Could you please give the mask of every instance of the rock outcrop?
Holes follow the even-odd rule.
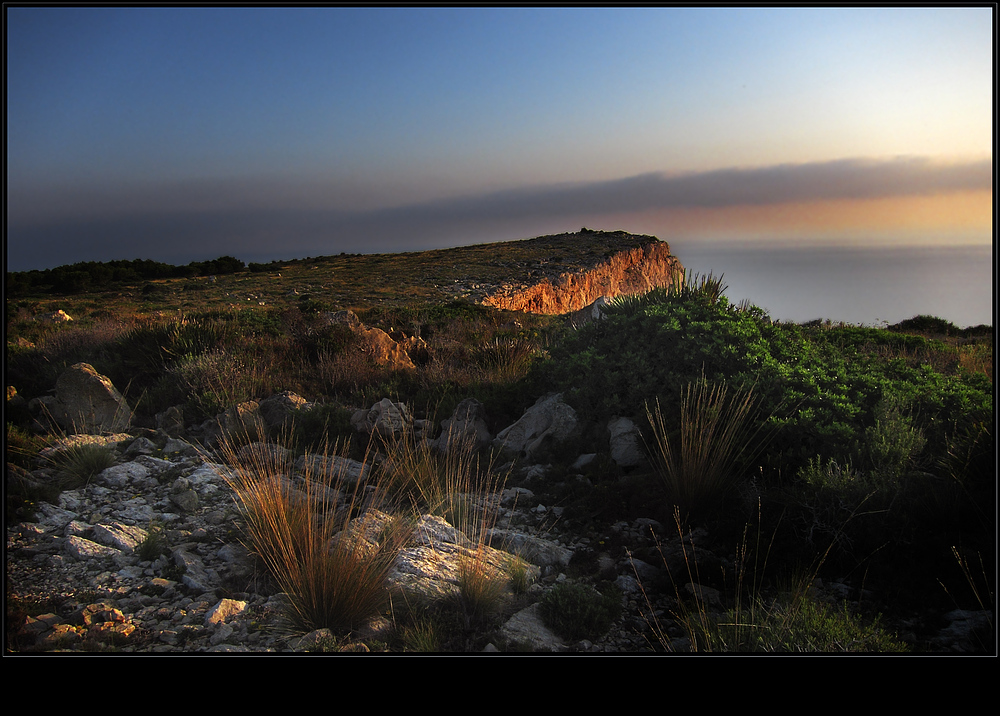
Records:
[[[93,433],[121,431],[128,428],[132,417],[132,411],[124,398],[109,379],[99,373],[88,363],[78,363],[66,370],[56,382],[56,397],[46,397],[38,401],[39,409],[66,431],[72,433]]]
[[[440,434],[434,443],[436,449],[444,454],[454,447],[468,446],[474,451],[481,450],[490,444],[492,437],[487,426],[485,406],[479,401],[473,398],[469,398],[464,400],[458,405],[450,418],[442,421]]]
[[[603,297],[639,294],[655,288],[671,285],[678,277],[683,278],[684,270],[678,259],[670,253],[669,244],[656,241],[642,246],[621,251],[592,268],[561,274],[554,278],[546,277],[532,285],[507,285],[482,300],[484,304],[507,310],[546,314],[563,314],[581,310]]]
[[[423,364],[431,360],[426,342],[418,336],[409,336],[400,331],[394,331],[390,334],[378,328],[364,326],[353,311],[344,310],[326,314],[327,323],[347,326],[358,337],[361,351],[368,355],[379,365],[387,366],[393,370],[414,370],[417,364]]]

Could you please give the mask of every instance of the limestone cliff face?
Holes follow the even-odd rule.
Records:
[[[672,284],[677,274],[683,279],[684,270],[679,260],[670,253],[669,245],[664,242],[657,242],[619,252],[592,268],[572,273],[564,273],[553,279],[545,278],[535,285],[513,288],[504,288],[483,298],[483,303],[500,309],[543,314],[563,314],[579,310],[591,304],[601,296],[611,297],[643,293],[654,288]]]

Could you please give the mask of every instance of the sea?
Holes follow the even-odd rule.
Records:
[[[704,275],[722,276],[728,298],[733,304],[745,300],[766,310],[773,320],[800,323],[817,319],[861,325],[883,327],[919,315],[930,315],[950,321],[960,328],[984,324],[993,325],[996,308],[993,245],[864,247],[852,246],[807,247],[791,245],[724,243],[682,246],[673,251],[687,270]]]

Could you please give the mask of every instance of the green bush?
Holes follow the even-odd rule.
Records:
[[[621,611],[621,596],[614,587],[608,586],[604,594],[589,586],[574,582],[564,582],[555,586],[544,595],[540,603],[540,613],[546,625],[562,637],[574,641],[585,639],[596,639],[606,633]]]
[[[876,407],[874,424],[865,429],[863,451],[869,469],[889,480],[894,480],[900,478],[924,448],[926,441],[920,431],[912,425],[912,419],[904,414],[899,400],[890,396],[883,399]]]
[[[947,347],[921,337],[893,334],[884,330],[858,327],[812,328],[772,322],[761,309],[745,304],[734,306],[712,286],[697,291],[697,286],[686,291],[660,289],[620,301],[608,310],[605,319],[588,324],[550,350],[551,359],[534,366],[526,383],[537,392],[559,390],[578,411],[599,423],[621,414],[639,421],[646,403],[670,404],[686,385],[701,378],[726,382],[734,388],[753,386],[763,418],[775,429],[768,449],[750,469],[775,482],[792,477],[816,455],[843,463],[856,458],[863,443],[892,438],[888,432],[920,434],[926,442],[920,461],[930,464],[947,454],[950,439],[992,419],[992,380],[985,372],[942,371],[943,364],[958,362]],[[888,423],[878,413],[880,403],[888,398],[906,406],[906,414]],[[668,414],[665,428],[672,433],[680,427]],[[905,446],[884,444],[879,450],[900,450]],[[911,457],[918,455],[917,441],[910,445]]]
[[[701,629],[697,637],[702,650],[717,652],[747,652],[892,653],[907,652],[907,647],[894,636],[883,628],[877,616],[870,624],[850,612],[846,604],[839,608],[834,608],[809,597],[799,597],[795,599],[769,602],[758,598],[746,612],[729,611],[720,619],[710,620],[707,628]]]

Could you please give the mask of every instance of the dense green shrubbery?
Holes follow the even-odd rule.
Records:
[[[243,261],[230,256],[224,256],[214,260],[195,262],[182,266],[176,266],[150,260],[121,260],[105,262],[82,262],[50,269],[19,272],[7,272],[7,297],[28,295],[32,293],[71,294],[158,279],[230,274],[243,271],[246,267]]]
[[[880,404],[892,404],[902,420],[926,439],[925,461],[930,463],[946,456],[954,438],[992,420],[992,381],[985,375],[962,372],[946,375],[923,363],[915,366],[905,351],[934,349],[933,342],[917,336],[891,334],[883,330],[852,327],[824,330],[772,322],[764,312],[754,306],[735,306],[718,294],[659,290],[623,302],[609,310],[605,319],[585,326],[551,351],[553,360],[539,366],[534,378],[537,385],[565,391],[568,402],[599,422],[615,415],[626,415],[643,422],[645,406],[658,399],[664,406],[677,403],[683,387],[702,377],[740,388],[754,388],[763,414],[776,429],[760,466],[776,478],[793,476],[816,456],[846,462],[871,453]],[[667,431],[679,428],[668,417]]]

